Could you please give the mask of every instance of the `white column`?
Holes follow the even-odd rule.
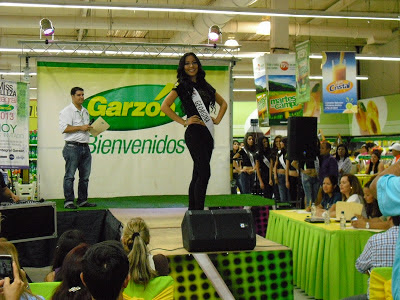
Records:
[[[289,52],[289,17],[271,17],[271,22],[270,45],[270,52],[278,54],[284,54]],[[271,9],[280,9],[285,10],[289,9],[289,0],[271,0]]]

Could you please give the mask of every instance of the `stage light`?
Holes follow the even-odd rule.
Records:
[[[209,41],[216,43],[220,38],[222,34],[222,33],[218,25],[213,25],[209,28],[208,39],[209,43],[211,42]]]
[[[224,44],[225,46],[232,47],[238,47],[239,45],[239,43],[237,42],[238,41],[233,38],[235,37],[229,37]]]
[[[40,20],[40,39],[42,35],[42,32],[44,36],[50,36],[54,37],[54,28],[51,21],[49,19],[45,18],[44,18]]]
[[[270,35],[271,28],[271,24],[270,21],[262,21],[258,26],[256,30],[256,34],[265,35]]]

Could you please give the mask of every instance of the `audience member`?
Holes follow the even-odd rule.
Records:
[[[82,282],[80,278],[80,275],[82,271],[82,263],[83,257],[89,248],[88,244],[83,243],[77,246],[70,251],[68,253],[65,258],[61,269],[59,273],[61,277],[61,284],[57,288],[54,293],[51,299],[54,300],[62,300],[66,299],[71,300],[90,300],[92,299],[91,295],[86,287]]]
[[[116,241],[104,241],[90,247],[83,257],[81,279],[91,294],[94,300],[123,300],[123,292],[129,281],[129,262],[127,257],[120,242]]]
[[[259,137],[258,144],[258,151],[256,154],[256,170],[262,194],[265,198],[272,198],[272,178],[271,180],[272,172],[272,168],[271,149],[268,137]]]
[[[374,150],[371,155],[370,161],[367,168],[366,173],[372,175],[377,174],[383,171],[384,169],[384,163],[380,161],[380,159],[381,155],[379,150]]]
[[[356,228],[382,229],[386,230],[391,227],[390,221],[385,217],[383,217],[379,207],[377,199],[373,196],[370,190],[370,185],[372,182],[372,180],[364,185],[363,190],[365,205],[366,213],[367,217],[366,218],[360,215],[356,215],[357,219],[358,220],[352,221],[352,226]]]
[[[55,251],[53,264],[52,269],[50,273],[46,275],[44,281],[48,282],[57,281],[61,281],[61,279],[58,275],[63,263],[64,259],[68,252],[78,245],[85,242],[85,240],[83,232],[79,230],[66,230],[59,238]]]
[[[332,147],[330,143],[326,141],[322,141],[324,142],[321,142],[320,151],[319,173],[319,179],[321,188],[322,187],[324,178],[331,175],[336,176],[338,179],[338,164],[335,158],[330,155],[330,150],[331,152]]]
[[[322,189],[322,199],[321,203],[317,206],[317,215],[320,216],[325,210],[329,209],[331,215],[333,211],[332,208],[337,201],[341,201],[342,196],[339,190],[337,183],[337,179],[335,176],[331,175],[324,178]]]
[[[400,215],[400,163],[398,162],[378,174],[371,184],[370,189],[372,195],[378,199],[379,208],[384,216],[396,216]],[[398,237],[397,241],[395,255],[395,260],[393,265],[392,280],[392,291],[393,299],[400,299],[400,240]]]
[[[392,162],[392,165],[398,162],[400,158],[400,143],[394,143],[393,145],[389,147],[389,150],[393,153],[391,154],[395,157],[394,158]]]
[[[358,258],[355,265],[357,270],[361,273],[369,275],[372,270],[377,267],[392,267],[394,262],[395,252],[399,232],[400,216],[389,217],[389,219],[391,226],[387,231],[373,235],[374,236],[370,237],[361,254]],[[356,300],[369,299],[369,288],[367,294],[354,296],[352,297],[346,298],[346,300]]]
[[[348,149],[347,148],[344,144],[340,144],[337,148],[336,153],[336,159],[338,164],[339,180],[340,180],[341,175],[350,173],[352,167],[352,163],[349,157]]]
[[[4,238],[0,238],[0,255],[11,255],[12,259],[13,268],[13,272],[15,279],[16,283],[10,284],[10,278],[6,277],[3,282],[3,291],[6,300],[10,299],[27,300],[41,299],[44,300],[43,296],[36,296],[30,291],[28,283],[25,272],[21,268],[19,264],[18,252],[13,244],[9,242]],[[20,286],[22,281],[23,287],[22,292]]]
[[[150,233],[147,225],[142,218],[133,218],[125,226],[122,237],[122,242],[124,249],[128,256],[130,268],[130,272],[131,280],[136,283],[145,285],[152,279],[158,276],[165,276],[169,274],[168,260],[163,254],[151,255],[147,246],[150,241]]]
[[[351,174],[344,174],[341,179],[340,182],[340,191],[342,195],[342,201],[352,202],[364,204],[363,193],[362,188],[357,177]],[[331,217],[336,217],[336,204],[334,204],[331,209]],[[362,215],[366,218],[365,208],[364,206]]]

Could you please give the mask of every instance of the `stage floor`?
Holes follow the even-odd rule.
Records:
[[[117,219],[124,225],[132,218],[139,217],[143,218],[149,227],[151,239],[150,238],[149,250],[154,249],[153,254],[157,254],[160,253],[166,256],[171,255],[183,255],[190,254],[183,247],[181,228],[181,223],[187,208],[160,208],[156,209],[152,208],[146,208],[142,209],[111,209],[109,210],[113,215]],[[253,251],[264,251],[268,248],[268,251],[281,250],[289,250],[289,248],[274,242],[268,240],[262,237],[257,235],[256,242],[256,246]]]

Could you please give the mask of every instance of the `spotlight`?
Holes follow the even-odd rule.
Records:
[[[262,21],[258,26],[256,30],[256,34],[265,35],[270,35],[271,28],[271,24],[270,21]]]
[[[239,44],[235,38],[233,37],[229,37],[224,44],[225,46],[232,47],[238,47],[239,45]]]
[[[40,20],[40,39],[42,36],[42,32],[44,36],[49,36],[51,35],[53,39],[54,37],[54,28],[51,21],[49,19],[45,18],[44,18]]]
[[[208,43],[210,43],[210,41],[216,43],[220,38],[222,34],[222,33],[218,25],[213,25],[209,28],[208,39]]]

